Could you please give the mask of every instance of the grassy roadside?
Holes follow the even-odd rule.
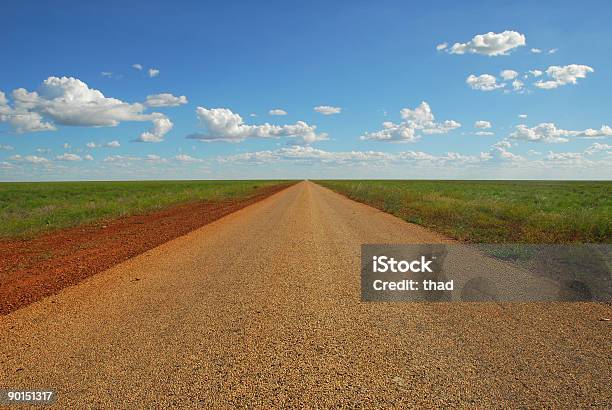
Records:
[[[366,203],[410,222],[422,225],[463,241],[482,243],[612,243],[612,182],[520,181],[422,181],[326,180],[316,182],[360,202]]]
[[[41,233],[128,215],[140,214],[160,209],[181,203],[196,201],[219,201],[249,198],[262,188],[288,183],[288,181],[140,181],[136,182],[62,182],[40,183],[0,183],[0,239],[10,239],[29,238]]]

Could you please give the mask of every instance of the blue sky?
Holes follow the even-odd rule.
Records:
[[[279,178],[421,178],[611,179],[612,101],[608,95],[612,85],[612,29],[608,22],[612,4],[595,0],[578,9],[573,2],[425,2],[256,2],[107,2],[103,3],[12,1],[3,3],[4,22],[0,90],[0,180]]]

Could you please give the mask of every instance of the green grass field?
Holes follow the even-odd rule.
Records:
[[[611,243],[612,205],[612,182],[515,181],[384,181],[328,180],[316,182],[358,201],[363,202],[395,215],[407,221],[425,226],[462,241],[481,243]]]
[[[0,183],[0,239],[28,238],[40,233],[117,217],[144,213],[180,203],[195,201],[215,201],[246,198],[254,194],[258,188],[280,184],[288,181],[144,181],[142,182],[62,182],[40,183]]]

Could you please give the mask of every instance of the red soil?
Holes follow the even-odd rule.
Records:
[[[65,287],[73,285],[90,276],[103,271],[119,263],[180,236],[271,195],[287,187],[288,183],[270,187],[262,188],[253,196],[246,199],[220,202],[203,202],[184,204],[153,213],[125,217],[92,225],[66,229],[42,235],[33,239],[23,240],[0,241],[0,314],[7,314],[19,308],[56,293]]]

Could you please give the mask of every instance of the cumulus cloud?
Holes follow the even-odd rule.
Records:
[[[10,157],[9,159],[15,161],[21,162],[22,161],[35,164],[42,164],[47,163],[50,161],[46,158],[33,155],[22,156],[18,154]]]
[[[558,129],[554,123],[543,123],[531,128],[523,124],[521,124],[516,126],[516,131],[510,134],[510,138],[535,142],[557,143],[569,141],[568,136],[572,135],[570,131]]]
[[[424,134],[444,134],[462,126],[459,122],[452,120],[447,120],[441,123],[435,122],[435,118],[430,107],[426,102],[422,102],[419,106],[414,109],[403,108],[400,112],[402,120],[399,124],[387,121],[382,124],[383,128],[382,130],[370,133],[367,132],[360,137],[361,140],[385,141],[390,142],[414,142],[421,138],[416,134],[420,131]]]
[[[562,165],[579,166],[596,164],[594,156],[601,152],[606,152],[606,156],[612,154],[612,145],[596,143],[594,143],[582,152],[563,152],[557,153],[550,151],[549,152],[544,159],[546,161],[555,163],[555,165]]]
[[[463,54],[467,53],[491,56],[507,55],[512,50],[518,47],[525,46],[526,40],[524,35],[515,31],[505,31],[501,33],[491,32],[474,36],[471,40],[466,43],[454,43],[453,46],[446,50],[451,54]]]
[[[188,103],[186,96],[181,96],[177,97],[169,93],[159,93],[161,94],[148,95],[144,104],[149,107],[174,107]]]
[[[238,114],[226,108],[215,108],[209,109],[202,107],[197,107],[196,114],[201,124],[205,129],[206,133],[191,134],[186,138],[196,139],[209,142],[213,141],[240,142],[248,138],[275,138],[286,137],[291,139],[294,144],[308,144],[327,139],[327,133],[316,134],[316,125],[310,125],[303,121],[298,121],[294,124],[284,125],[274,125],[267,123],[260,125],[251,125],[245,124],[243,118]]]
[[[518,118],[523,119],[525,119],[529,116],[526,114],[520,114],[519,113]]]
[[[488,74],[484,74],[477,76],[472,74],[467,77],[466,82],[472,89],[483,91],[490,91],[501,88],[505,87],[505,83],[497,83],[497,80],[495,76]]]
[[[519,75],[519,73],[513,70],[512,70],[507,69],[500,72],[500,76],[505,80],[511,80],[515,78]]]
[[[612,145],[599,143],[595,143],[585,149],[585,154],[589,155],[593,155],[599,152],[607,151],[608,154],[611,154],[612,149]]]
[[[166,163],[167,161],[166,159],[162,158],[158,155],[154,154],[149,154],[145,156],[144,159],[146,162],[155,163]]]
[[[159,76],[160,72],[160,70],[159,69],[151,68],[148,71],[148,76],[151,78]]]
[[[488,129],[492,127],[491,123],[488,121],[482,120],[478,120],[477,122],[476,120],[474,127],[480,129]]]
[[[512,82],[512,86],[513,90],[518,92],[519,91],[523,90],[524,86],[524,82],[520,80],[517,79]]]
[[[446,43],[441,43],[436,46],[436,50],[438,51],[442,51],[448,48],[448,43],[444,42]]]
[[[101,91],[91,88],[81,80],[70,77],[49,77],[43,82],[38,91],[30,92],[22,88],[15,89],[11,94],[15,105],[11,108],[6,102],[0,105],[0,121],[8,121],[18,133],[57,130],[56,125],[93,127],[110,127],[119,125],[122,121],[152,121],[155,127],[156,122],[165,121],[169,122],[166,116],[160,113],[144,113],[145,105],[137,103],[130,104],[114,98],[106,97]]]
[[[136,161],[141,159],[139,157],[120,155],[110,155],[112,156],[108,156],[102,161],[111,163],[115,162],[119,162]]]
[[[114,140],[103,144],[97,144],[94,142],[90,142],[86,143],[86,147],[90,149],[101,148],[101,147],[112,148],[117,148],[121,145],[118,140]]]
[[[269,111],[269,115],[278,116],[282,116],[287,115],[287,112],[285,110],[281,109],[273,109]]]
[[[554,49],[550,49],[548,52],[548,54],[555,54],[558,50],[558,48],[552,48]]]
[[[142,133],[139,138],[134,141],[141,142],[162,142],[164,137],[173,127],[173,123],[166,117],[160,116],[161,117],[152,119],[153,126],[150,130]]]
[[[340,114],[343,108],[339,107],[320,105],[322,106],[318,106],[314,107],[314,111],[324,115],[329,115]]]
[[[84,160],[89,161],[93,161],[94,159],[93,155],[87,154],[83,157]]]
[[[174,159],[181,162],[189,162],[193,163],[198,162],[203,162],[204,160],[199,158],[195,158],[191,156],[184,154],[179,154],[172,158]]]
[[[80,161],[83,159],[78,155],[70,153],[64,153],[64,154],[56,156],[56,160],[61,161]]]
[[[535,54],[539,54],[542,53],[542,50],[538,48],[531,48],[531,50],[530,51]]]
[[[568,84],[576,84],[578,78],[586,78],[587,74],[594,72],[594,69],[588,66],[584,65],[571,64],[566,66],[551,66],[546,70],[546,74],[550,79],[545,81],[543,80],[537,81],[534,85],[539,88],[544,89],[553,89]]]
[[[533,70],[529,70],[530,75],[531,74],[535,77],[539,77],[544,74],[543,73],[541,70],[535,69]]]
[[[352,151],[330,152],[308,146],[292,146],[278,149],[245,153],[216,158],[219,162],[228,163],[260,164],[265,163],[288,162],[307,164],[315,163],[335,166],[342,165],[367,163],[378,166],[386,163],[409,164],[423,164],[439,166],[444,165],[475,163],[483,162],[489,159],[487,155],[467,155],[451,152],[441,155],[435,155],[418,151],[406,151],[395,153],[372,151]]]
[[[133,64],[132,66],[133,68],[139,70],[140,72],[143,68],[144,67],[140,64]]]
[[[585,130],[579,131],[566,130],[558,128],[554,123],[542,123],[530,128],[523,124],[517,125],[515,131],[509,135],[511,139],[524,140],[535,142],[556,143],[561,143],[568,142],[570,137],[595,138],[602,138],[612,136],[612,128],[604,124],[599,130],[590,128]]]
[[[43,120],[43,118],[39,113],[35,112],[27,111],[27,109],[21,108],[12,108],[6,105],[3,110],[0,106],[0,122],[8,122],[17,133],[52,131],[57,130],[56,126],[49,122]]]
[[[546,160],[551,162],[560,163],[567,165],[582,165],[586,162],[590,162],[585,160],[582,153],[574,152],[567,152],[559,153],[549,152],[545,159]]]
[[[512,145],[508,140],[501,140],[494,144],[489,151],[489,158],[500,161],[523,161],[524,157],[513,153],[509,151]]]

